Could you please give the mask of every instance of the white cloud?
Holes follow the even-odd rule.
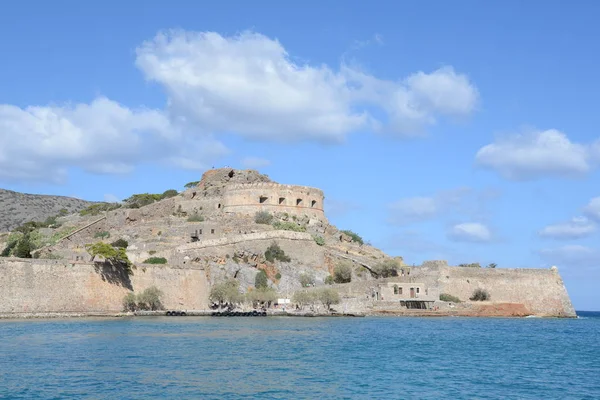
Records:
[[[455,241],[474,242],[488,242],[492,240],[492,234],[489,228],[485,225],[481,223],[468,222],[454,225],[447,233],[448,238]]]
[[[246,157],[241,160],[241,163],[244,168],[257,169],[266,167],[270,165],[272,163],[268,160],[263,158],[255,157]]]
[[[581,245],[567,245],[556,248],[544,249],[539,251],[539,255],[550,264],[559,266],[564,265],[571,267],[596,267],[600,266],[600,251]]]
[[[596,225],[586,218],[584,217],[574,217],[570,221],[547,226],[538,232],[539,236],[547,238],[562,239],[569,239],[582,238],[593,234],[597,229]]]
[[[585,206],[584,211],[584,212],[588,217],[597,221],[600,222],[600,197],[596,197],[592,199],[591,199],[589,203]]]
[[[521,180],[530,179],[546,176],[562,176],[567,177],[585,174],[591,169],[590,152],[590,146],[574,143],[563,133],[557,130],[552,130],[530,132],[501,138],[496,141],[481,148],[476,155],[476,163],[480,166],[496,170],[507,179]]]
[[[138,162],[148,161],[171,162],[173,158],[200,160],[220,155],[225,151],[224,146],[207,136],[203,138],[184,137],[180,129],[174,126],[161,111],[146,109],[130,109],[108,99],[101,97],[88,104],[41,106],[31,106],[24,109],[9,105],[0,105],[0,179],[63,181],[66,177],[68,168],[77,167],[93,173],[125,173],[131,171]]]
[[[350,132],[382,125],[367,111],[366,104],[386,110],[395,129],[404,133],[413,133],[425,124],[434,123],[437,115],[469,115],[473,110],[478,98],[477,91],[465,75],[456,74],[451,67],[444,67],[430,74],[419,72],[400,82],[385,81],[344,65],[337,70],[325,65],[300,64],[294,61],[281,43],[258,33],[245,32],[233,37],[225,37],[213,32],[164,31],[138,48],[136,64],[144,73],[147,79],[158,82],[164,86],[169,97],[170,112],[196,123],[208,131],[223,132],[235,132],[246,137],[284,141],[301,140],[315,140],[340,143]]]

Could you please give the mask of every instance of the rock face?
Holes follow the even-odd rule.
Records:
[[[0,190],[0,232],[7,232],[28,221],[44,221],[46,218],[57,215],[62,210],[68,214],[80,211],[94,203],[69,197],[27,194],[1,189]]]
[[[207,309],[210,287],[226,279],[236,279],[242,292],[254,291],[255,279],[260,270],[266,273],[269,285],[283,298],[289,298],[302,287],[300,281],[308,276],[316,288],[323,285],[340,264],[350,270],[352,283],[333,285],[343,298],[339,310],[362,312],[397,312],[401,307],[401,298],[386,293],[383,302],[382,285],[404,287],[404,295],[427,300],[442,308],[450,306],[438,300],[442,292],[457,297],[464,302],[458,308],[466,315],[507,315],[574,316],[574,311],[557,270],[516,270],[449,267],[445,261],[429,261],[418,267],[406,266],[401,257],[394,258],[329,224],[323,210],[324,193],[316,188],[278,184],[256,171],[225,168],[207,171],[197,185],[173,197],[135,209],[121,208],[96,216],[72,215],[60,218],[61,227],[37,232],[38,243],[52,242],[33,253],[39,260],[0,259],[0,312],[118,311],[123,296],[130,290],[137,292],[153,285],[165,292],[165,305],[171,308],[188,309]],[[100,241],[110,243],[121,238],[128,242],[127,256],[138,267],[127,285],[112,278],[101,265],[92,263],[85,245]],[[468,302],[475,289],[485,289],[492,295],[492,304]],[[398,276],[381,279],[376,271],[385,264],[398,265]],[[166,263],[160,267],[146,263],[150,258],[164,258]],[[59,294],[68,292],[64,300]]]

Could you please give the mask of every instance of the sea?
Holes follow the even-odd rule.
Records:
[[[0,399],[600,399],[600,313],[580,312],[578,319],[551,319],[455,318],[374,317],[354,318],[240,317],[146,317],[105,319],[0,320]]]

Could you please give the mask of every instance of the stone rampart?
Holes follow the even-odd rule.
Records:
[[[94,264],[86,263],[66,263],[61,260],[26,260],[6,259],[0,261],[0,313],[69,313],[122,312],[122,300],[131,288],[138,293],[151,286],[155,286],[163,292],[162,302],[167,309],[207,309],[209,287],[204,269],[191,267],[179,268],[151,266],[145,266],[145,271],[138,267],[127,282],[113,275],[111,269],[99,268]]]
[[[431,278],[437,276],[437,285],[441,293],[451,294],[462,300],[468,300],[476,289],[484,289],[489,293],[493,302],[522,303],[533,315],[573,317],[576,315],[566,289],[557,269],[524,269],[449,267],[441,267],[422,270],[416,267],[411,270],[415,279],[431,283]],[[425,278],[429,274],[429,279]]]
[[[326,220],[323,208],[324,199],[324,195],[322,191],[318,189],[304,186],[284,185],[268,182],[257,182],[259,183],[241,184],[232,184],[227,186],[223,195],[223,212],[253,215],[258,211],[268,211],[274,213],[286,213],[293,215],[307,216],[318,219],[325,222]]]

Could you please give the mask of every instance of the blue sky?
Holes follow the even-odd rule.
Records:
[[[429,259],[446,259],[451,263],[496,263],[501,267],[559,267],[577,309],[600,309],[600,252],[597,225],[600,221],[600,118],[597,95],[600,91],[599,23],[600,4],[589,0],[570,4],[558,1],[452,2],[227,2],[115,2],[21,1],[3,5],[0,22],[0,187],[24,192],[69,195],[91,200],[121,199],[138,192],[161,192],[198,179],[211,166],[255,167],[277,181],[323,188],[330,221],[341,228],[351,229],[390,254],[403,256],[410,265]]]

